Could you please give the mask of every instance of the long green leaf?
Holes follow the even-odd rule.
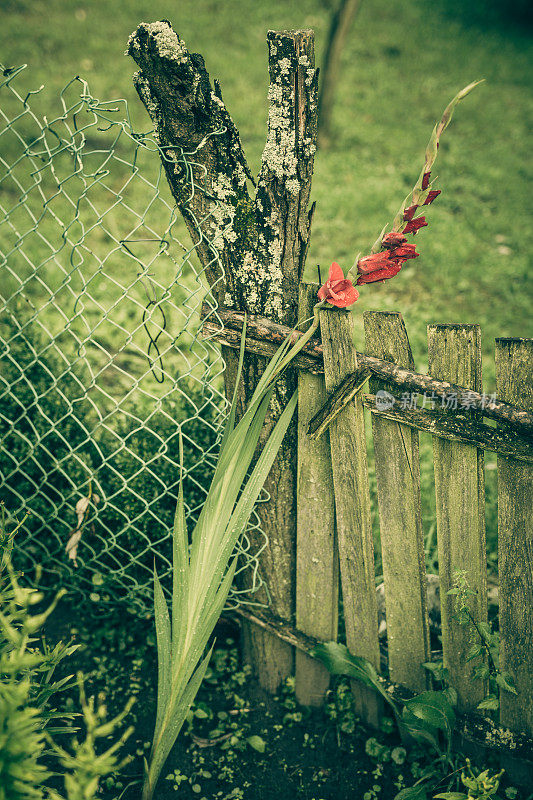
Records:
[[[154,738],[157,738],[162,722],[164,712],[168,704],[170,685],[171,646],[170,623],[168,610],[157,572],[154,567],[154,606],[158,659],[158,690],[156,724]]]
[[[159,775],[183,725],[192,704],[205,675],[212,652],[212,647],[200,664],[181,695],[176,700],[171,710],[171,722],[162,732],[154,748],[148,772],[143,789],[142,800],[152,800]]]
[[[181,428],[179,434],[180,482],[176,511],[173,530],[173,567],[172,606],[172,662],[181,650],[187,627],[187,602],[189,587],[189,547],[185,514],[183,487],[183,442]]]

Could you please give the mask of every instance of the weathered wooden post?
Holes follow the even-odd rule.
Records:
[[[484,502],[484,451],[468,444],[448,441],[435,437],[433,441],[441,608],[443,655],[445,665],[449,669],[450,683],[457,690],[459,711],[473,710],[485,695],[485,687],[482,682],[473,678],[471,665],[466,660],[472,644],[470,631],[457,619],[457,604],[454,596],[448,594],[454,583],[457,572],[464,571],[470,588],[475,594],[467,597],[469,612],[476,623],[487,622],[487,580]],[[481,331],[479,325],[437,324],[428,326],[429,371],[433,377],[453,382],[480,392],[482,388],[481,361]],[[455,404],[458,398],[450,394],[448,402]]]
[[[339,596],[339,565],[335,515],[335,500],[329,436],[328,430],[318,441],[308,437],[308,423],[326,401],[326,386],[323,374],[313,374],[307,370],[300,370],[298,380],[298,473],[297,528],[296,609],[296,627],[304,633],[326,641],[337,639]],[[330,680],[329,674],[324,666],[304,653],[296,651],[295,690],[297,699],[304,705],[321,705]],[[300,322],[312,316],[319,285],[302,283],[300,289]]]
[[[338,546],[347,646],[353,654],[366,657],[379,671],[380,663],[371,514],[363,406],[361,396],[356,396],[330,423],[329,431],[336,514]],[[353,343],[353,317],[349,311],[333,308],[320,310],[320,326],[323,350],[325,386],[328,393],[332,393],[350,373],[356,372],[358,367],[356,352]],[[365,722],[378,726],[382,703],[371,689],[354,681],[352,685],[357,712]]]
[[[500,589],[500,611],[501,669],[510,672],[515,679],[517,695],[502,690],[500,697],[500,723],[513,731],[524,732],[533,738],[533,698],[532,685],[533,663],[533,518],[532,513],[533,485],[533,465],[498,455],[498,558]],[[533,339],[518,338],[510,339],[501,338],[496,340],[497,396],[507,403],[515,403],[528,411],[533,411]],[[502,764],[514,780],[531,785],[531,766],[507,757]]]
[[[227,111],[217,82],[212,86],[202,56],[189,51],[167,21],[141,24],[129,39],[128,51],[140,68],[134,76],[134,85],[152,120],[170,188],[189,231],[214,296],[219,304],[249,311],[292,326],[297,322],[298,288],[308,246],[312,211],[308,211],[317,129],[317,71],[314,67],[314,32],[307,30],[268,32],[270,82],[267,136],[255,195],[250,197],[247,180],[253,182],[235,125]],[[271,499],[257,508],[261,525],[269,543],[261,555],[261,572],[270,592],[272,612],[292,622],[295,609],[294,589],[296,522],[296,427],[293,423],[265,485]],[[245,631],[248,653],[263,686],[273,691],[293,669],[292,648],[260,629]],[[291,371],[278,384],[263,433],[266,439],[296,384],[296,371]],[[240,398],[240,411],[244,408],[266,363],[262,357],[246,354]],[[237,361],[235,351],[224,347],[226,390],[232,394]]]

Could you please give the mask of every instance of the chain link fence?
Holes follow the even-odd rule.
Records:
[[[199,337],[201,304],[205,299],[217,313],[203,270],[170,195],[154,136],[133,131],[126,101],[102,102],[92,97],[87,83],[76,77],[52,100],[42,89],[24,90],[25,66],[4,69],[0,84],[0,497],[11,525],[26,517],[16,540],[17,555],[25,569],[42,568],[45,585],[61,585],[92,600],[98,609],[123,601],[135,613],[150,613],[154,561],[162,577],[170,570],[170,538],[179,478],[179,428],[184,438],[184,488],[187,513],[191,527],[203,503],[215,462],[226,406],[223,390],[223,362],[217,345]],[[249,545],[246,535],[241,543],[243,569],[252,569],[256,589],[260,584],[256,560],[246,557]],[[195,153],[182,153],[183,164],[190,174]],[[216,243],[209,243],[216,259]]]

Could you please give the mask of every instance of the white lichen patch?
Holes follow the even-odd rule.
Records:
[[[303,54],[299,56],[298,61],[299,64],[304,67],[308,67],[310,63],[308,56],[305,54]]]
[[[150,34],[156,38],[156,42],[158,53],[163,57],[180,62],[189,55],[188,54],[184,43],[177,35],[167,23],[158,21],[153,23],[147,24],[146,28]]]
[[[281,76],[289,75],[291,66],[291,62],[289,58],[284,58],[279,60],[278,64]]]
[[[295,125],[292,112],[292,103],[283,97],[283,88],[278,82],[270,86],[268,94],[269,104],[268,133],[261,164],[278,179],[287,179],[296,177],[297,159],[295,143]]]
[[[298,195],[300,188],[300,183],[297,178],[291,178],[286,181],[285,185],[288,192],[292,195]]]
[[[237,235],[233,228],[233,223],[235,215],[235,206],[233,201],[236,197],[236,193],[228,176],[223,173],[219,173],[213,184],[211,191],[217,200],[209,202],[209,209],[210,217],[209,221],[211,230],[211,241],[215,248],[220,251],[224,250],[226,242],[236,242]]]
[[[210,98],[212,102],[221,108],[225,110],[225,106],[222,100],[212,91],[211,90]]]
[[[266,245],[264,236],[260,235],[259,240],[259,245],[255,253],[251,252],[246,253],[241,265],[236,272],[236,281],[242,288],[247,307],[253,313],[263,313],[276,320],[280,320],[282,316],[283,304],[283,294],[282,289],[283,273],[281,268],[282,246],[278,234]]]
[[[236,181],[239,186],[243,187],[246,185],[246,181],[247,177],[246,172],[240,160],[236,165],[233,174]]]

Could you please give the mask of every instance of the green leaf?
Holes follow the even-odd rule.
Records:
[[[266,744],[264,740],[260,736],[256,735],[252,735],[246,739],[247,743],[255,750],[260,753],[264,753],[266,748]]]
[[[490,672],[489,668],[486,664],[482,664],[474,669],[473,673],[475,678],[481,680],[487,680],[490,676]]]
[[[496,683],[503,689],[508,692],[513,694],[518,695],[516,687],[513,676],[507,672],[502,672],[496,676]]]
[[[151,800],[159,775],[180,731],[204,677],[212,652],[212,647],[201,663],[185,688],[177,697],[170,698],[168,707],[158,739],[154,738],[153,753],[143,789],[143,800]]]
[[[426,789],[423,785],[419,785],[402,789],[400,792],[395,795],[394,800],[427,800],[427,793]]]
[[[428,723],[433,727],[442,730],[449,739],[455,725],[455,713],[446,695],[442,692],[427,691],[405,702],[405,706],[412,714]]]
[[[333,642],[319,644],[310,652],[311,656],[321,661],[332,674],[345,675],[356,679],[380,694],[393,709],[396,715],[398,710],[393,700],[383,688],[376,669],[367,659],[351,654],[346,646]]]
[[[188,605],[187,601],[189,578],[189,547],[185,514],[183,487],[183,439],[180,427],[179,435],[180,479],[179,490],[173,529],[173,557],[172,612],[172,661],[181,650],[186,631]]]
[[[154,606],[158,659],[158,690],[156,724],[154,739],[158,735],[169,698],[170,681],[171,648],[170,625],[168,610],[156,569],[154,569]]]
[[[479,656],[483,651],[482,645],[476,644],[471,646],[466,657],[466,661],[470,661]]]
[[[495,695],[490,695],[483,700],[477,705],[477,709],[482,710],[489,710],[494,711],[499,709],[499,700]]]
[[[434,795],[434,800],[467,800],[467,795],[463,793],[459,792],[445,792]]]

